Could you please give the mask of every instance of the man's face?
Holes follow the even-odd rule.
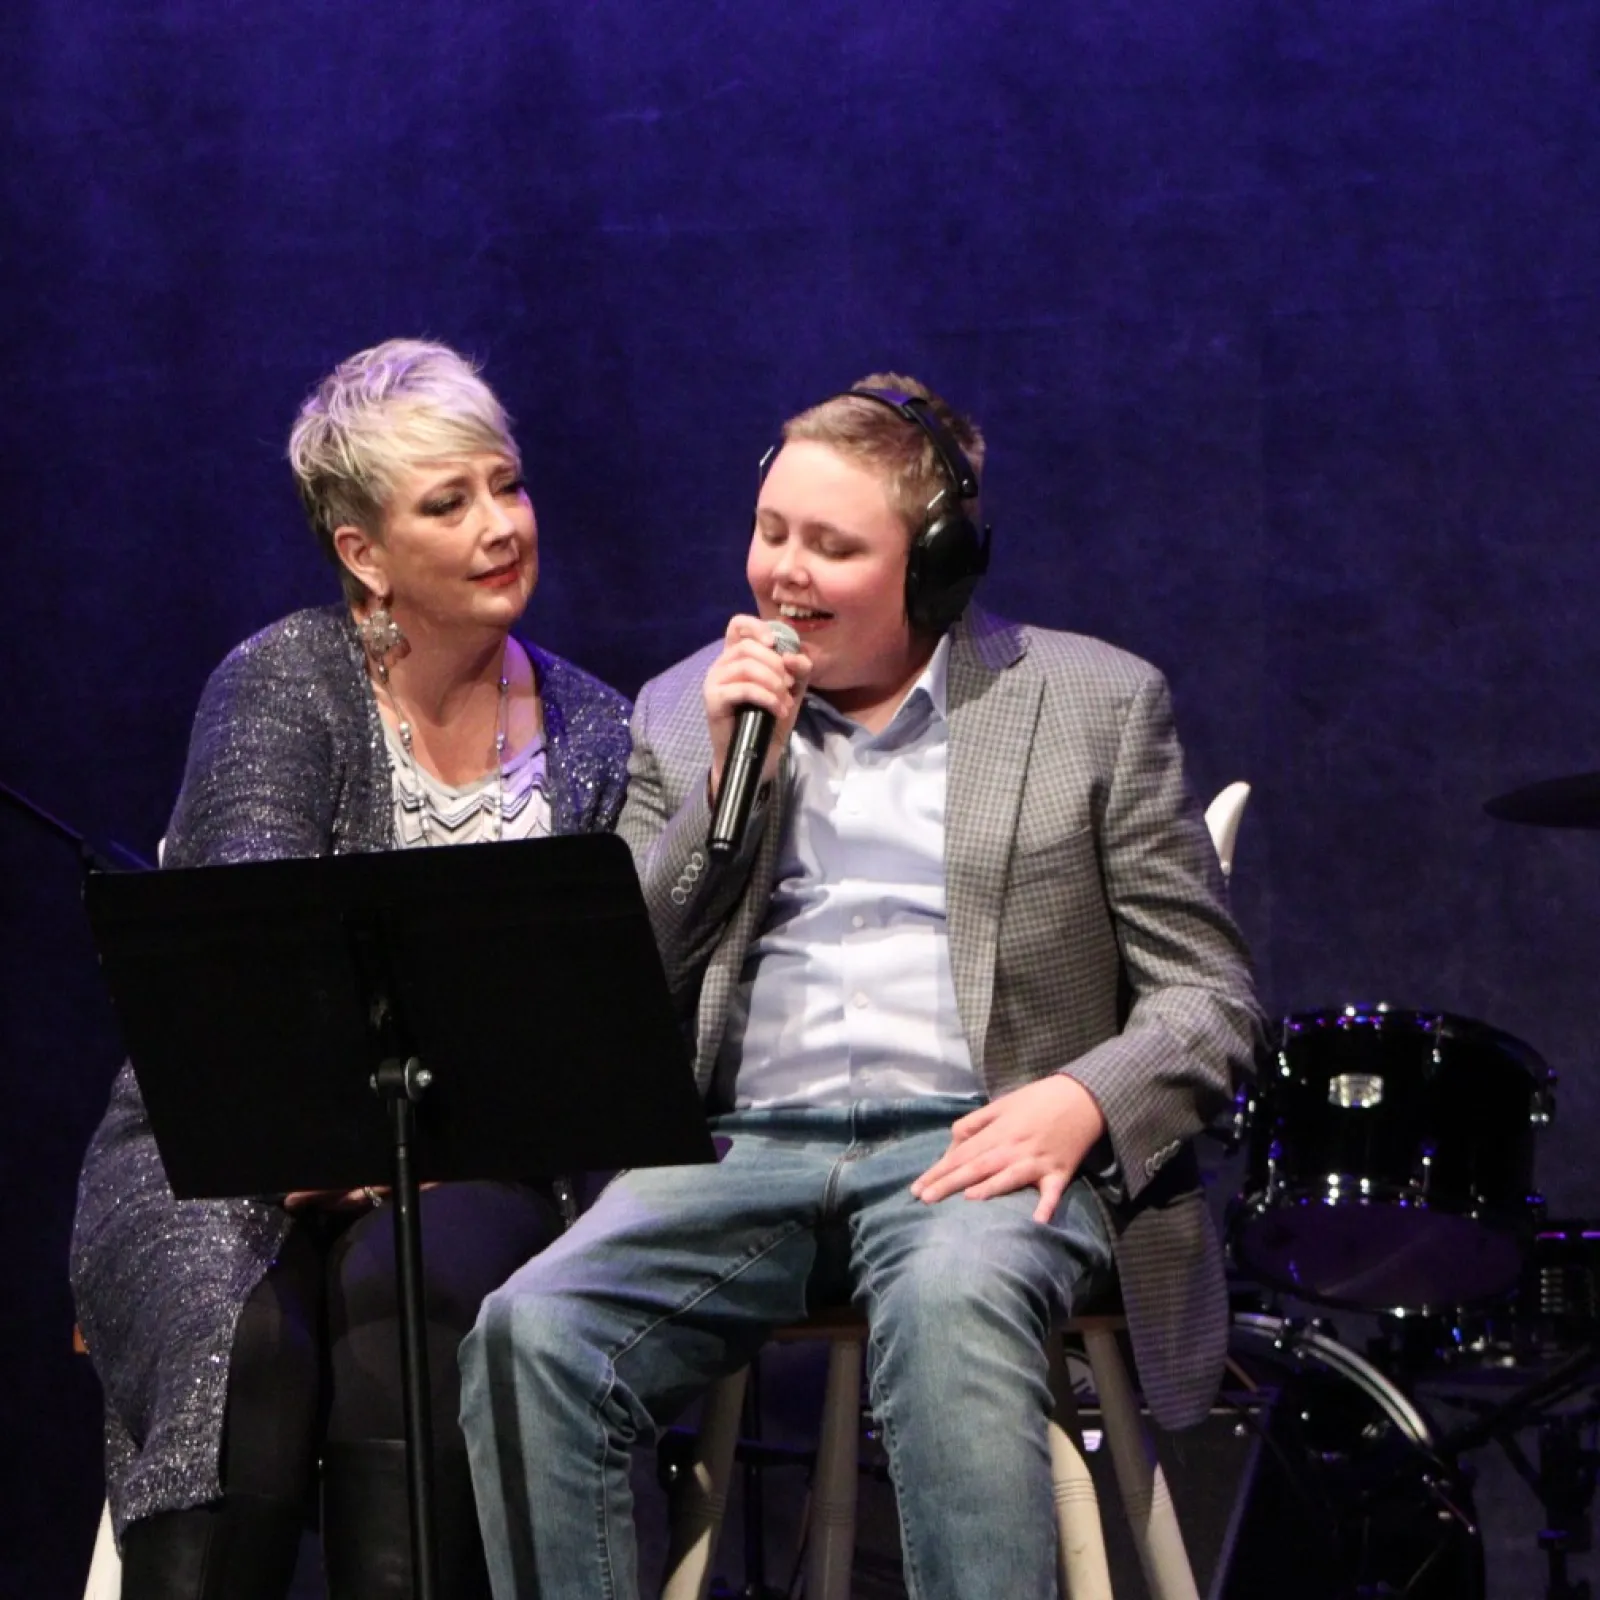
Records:
[[[746,575],[762,620],[782,619],[795,629],[813,666],[809,684],[849,711],[848,701],[902,693],[924,665],[932,647],[912,633],[905,614],[904,593],[909,537],[905,524],[891,505],[884,480],[870,467],[820,442],[790,441],[778,453],[760,489]]]

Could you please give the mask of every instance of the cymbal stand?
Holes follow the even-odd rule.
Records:
[[[1551,1415],[1551,1408],[1595,1382],[1600,1345],[1591,1344],[1559,1364],[1554,1371],[1500,1403],[1482,1407],[1477,1420],[1439,1439],[1439,1454],[1452,1457],[1484,1443],[1496,1442],[1516,1472],[1533,1491],[1545,1513],[1545,1525],[1537,1536],[1548,1565],[1546,1600],[1591,1600],[1589,1581],[1571,1577],[1567,1558],[1589,1552],[1593,1546],[1592,1508],[1600,1457],[1591,1440],[1600,1418],[1600,1398],[1593,1390],[1582,1410]],[[1536,1467],[1515,1437],[1517,1431],[1538,1422],[1538,1462]]]

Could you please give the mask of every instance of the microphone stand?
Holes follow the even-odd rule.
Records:
[[[114,840],[108,840],[104,851],[100,850],[84,835],[11,786],[0,780],[0,798],[52,834],[76,848],[84,872],[107,871],[152,871],[151,862]]]

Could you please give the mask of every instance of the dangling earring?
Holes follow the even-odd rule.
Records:
[[[386,604],[381,604],[357,625],[357,631],[365,651],[372,661],[380,679],[387,679],[387,657],[407,643],[406,636],[394,619]]]

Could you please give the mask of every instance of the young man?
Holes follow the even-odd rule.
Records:
[[[907,1581],[919,1600],[1055,1595],[1045,1332],[1117,1263],[1144,1389],[1160,1421],[1182,1426],[1205,1413],[1221,1371],[1227,1324],[1222,1272],[1189,1144],[1251,1064],[1259,1023],[1244,948],[1220,901],[1217,861],[1186,786],[1165,681],[1148,665],[1095,640],[1008,624],[965,605],[988,556],[973,521],[983,444],[977,430],[913,381],[888,373],[793,418],[762,485],[746,567],[757,614],[733,618],[723,639],[646,686],[638,701],[623,833],[635,851],[667,971],[697,1050],[696,1073],[729,1151],[717,1166],[622,1175],[572,1230],[488,1300],[464,1349],[464,1417],[497,1596],[635,1596],[627,1455],[715,1377],[745,1363],[771,1326],[848,1297],[868,1314],[871,1393],[899,1493]],[[723,864],[705,846],[739,708],[770,711],[776,728],[743,847]],[[800,653],[779,655],[769,625],[782,620],[800,636]]]

